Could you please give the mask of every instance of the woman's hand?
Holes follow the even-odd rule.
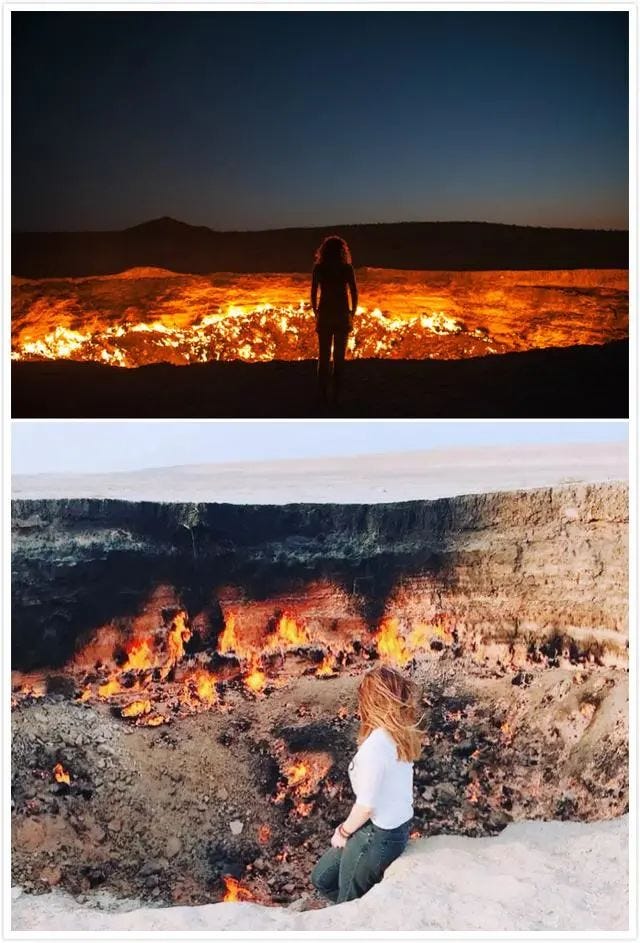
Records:
[[[331,840],[331,846],[335,848],[344,848],[346,845],[347,839],[340,834],[339,825],[335,830]]]

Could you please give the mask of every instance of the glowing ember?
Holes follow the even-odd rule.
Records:
[[[53,773],[56,782],[65,784],[70,785],[71,781],[70,775],[59,762],[54,766]]]
[[[142,715],[138,717],[137,723],[142,726],[153,727],[159,726],[168,723],[168,719],[160,715]]]
[[[196,276],[140,269],[96,278],[12,280],[12,359],[17,360],[69,359],[126,367],[156,362],[183,364],[221,360],[267,361],[311,359],[317,356],[313,317],[308,302],[309,274],[265,274]],[[578,344],[598,344],[625,337],[628,332],[628,273],[622,270],[589,270],[518,272],[439,272],[399,271],[369,268],[358,271],[360,296],[366,303],[359,307],[349,345],[352,357],[457,359],[501,352]]]
[[[589,721],[593,718],[596,710],[596,705],[590,702],[583,702],[580,706],[579,711],[582,716]]]
[[[225,887],[225,893],[223,898],[223,902],[230,902],[251,901],[255,900],[254,895],[236,879],[230,876],[224,876],[223,880]]]
[[[271,837],[271,829],[268,825],[264,824],[258,828],[258,833],[257,835],[259,843],[264,845],[268,843]]]
[[[118,680],[112,677],[110,680],[98,687],[98,696],[103,699],[107,699],[117,694],[119,694],[122,688]]]
[[[470,782],[465,790],[465,794],[468,801],[473,804],[477,804],[479,799],[481,796],[481,792],[477,783],[475,782]]]
[[[47,692],[47,683],[45,677],[35,673],[31,674],[27,674],[17,671],[12,671],[11,679],[12,691],[15,697],[12,696],[12,702],[17,703],[18,700],[25,697],[40,698],[45,696]]]
[[[505,741],[510,742],[512,738],[513,734],[512,728],[509,722],[505,720],[501,725],[500,729],[502,737]]]
[[[308,815],[313,811],[315,798],[321,782],[326,776],[333,764],[333,759],[329,754],[320,752],[316,753],[307,752],[299,755],[293,760],[281,760],[282,778],[284,782],[277,790],[274,801],[281,804],[287,797],[294,801],[293,810],[296,815],[304,817]],[[277,743],[277,749],[282,750],[282,745]]]
[[[121,716],[131,718],[135,718],[151,712],[151,702],[147,699],[142,699],[140,700],[136,700],[125,706],[121,710]]]

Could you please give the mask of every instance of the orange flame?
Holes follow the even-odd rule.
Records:
[[[218,642],[218,651],[220,654],[235,653],[240,649],[235,630],[236,619],[234,614],[229,614],[225,619],[224,631],[220,636]]]
[[[285,613],[279,619],[275,632],[268,638],[266,648],[280,649],[290,647],[301,647],[309,644],[310,640],[305,627],[299,627],[294,618]]]
[[[186,613],[181,611],[177,613],[173,621],[167,637],[167,660],[163,670],[163,676],[166,677],[171,669],[179,661],[184,657],[184,645],[191,637],[191,632],[186,625]]]
[[[131,641],[126,647],[127,655],[127,659],[122,668],[123,671],[128,670],[146,670],[155,667],[155,659],[151,641],[150,639],[142,638],[144,639]]]
[[[281,765],[282,775],[286,782],[279,787],[274,798],[274,803],[281,803],[289,796],[295,800],[294,810],[298,816],[308,816],[314,807],[314,798],[320,782],[328,773],[333,763],[332,757],[326,753],[305,752],[294,760]]]
[[[56,782],[65,784],[70,785],[71,781],[70,775],[64,768],[61,763],[56,763],[53,770],[53,774]]]
[[[285,775],[287,779],[288,786],[294,786],[305,780],[309,774],[309,769],[304,762],[292,764],[284,770]]]
[[[328,652],[323,659],[322,663],[318,667],[315,673],[317,677],[325,677],[335,675],[336,659],[332,652]]]
[[[130,368],[153,362],[184,364],[220,359],[253,361],[300,360],[315,357],[314,321],[308,302],[298,300],[307,292],[307,275],[247,273],[230,276],[177,276],[169,271],[146,268],[97,278],[69,278],[16,281],[12,288],[12,360],[74,359]],[[621,270],[441,273],[373,268],[359,272],[362,297],[369,303],[358,307],[349,347],[354,357],[425,358],[452,359],[533,348],[602,343],[628,336],[628,272]],[[601,289],[606,291],[607,305],[601,302]]]
[[[225,893],[223,898],[223,902],[230,902],[251,901],[255,900],[254,895],[236,879],[230,876],[224,876],[223,880],[225,887]]]
[[[259,660],[256,656],[252,656],[248,671],[244,678],[246,686],[254,693],[258,694],[262,692],[267,684],[267,680],[266,676],[262,670]]]
[[[217,699],[217,694],[215,686],[216,682],[216,676],[200,669],[195,676],[195,685],[198,698],[205,703],[212,703]]]
[[[450,629],[439,624],[418,623],[409,634],[408,643],[412,650],[428,648],[431,641],[435,639],[448,643],[452,640],[452,633]]]
[[[377,648],[379,654],[381,658],[391,661],[401,666],[405,665],[411,658],[412,654],[407,647],[405,642],[399,633],[399,622],[397,618],[393,617],[388,617],[383,620],[376,638]]]

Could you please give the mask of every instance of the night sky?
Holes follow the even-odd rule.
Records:
[[[402,220],[477,220],[536,225],[627,228],[628,16],[623,12],[235,12],[157,12],[145,13],[13,12],[12,17],[12,209],[14,230],[119,229],[163,215],[218,229],[255,229]]]

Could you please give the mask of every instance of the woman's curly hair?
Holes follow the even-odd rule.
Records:
[[[316,251],[315,258],[315,263],[338,263],[351,264],[351,255],[348,245],[344,239],[336,235],[331,235],[324,238],[322,242]]]
[[[417,686],[397,670],[387,665],[381,665],[374,668],[366,674],[359,685],[358,696],[360,719],[358,742],[362,743],[374,729],[380,727],[386,730],[395,741],[399,760],[412,761],[419,759],[422,750],[423,736],[419,726],[419,696]]]

